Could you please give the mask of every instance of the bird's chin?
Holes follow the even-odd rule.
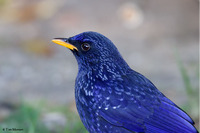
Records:
[[[71,50],[74,55],[79,57],[80,56],[78,51],[74,49],[75,50]]]

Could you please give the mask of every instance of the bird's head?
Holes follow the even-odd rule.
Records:
[[[53,42],[66,47],[72,51],[77,60],[80,69],[81,67],[88,68],[95,67],[99,65],[118,62],[120,64],[125,63],[114,44],[106,37],[96,32],[84,32],[82,33],[69,38],[56,38],[52,40]]]

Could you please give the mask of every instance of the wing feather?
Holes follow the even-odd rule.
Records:
[[[102,108],[99,113],[102,118],[114,125],[122,127],[135,132],[160,133],[160,132],[165,133],[194,133],[198,132],[193,125],[194,123],[190,117],[182,110],[170,100],[163,95],[149,80],[137,72],[134,71],[129,75],[124,76],[123,81],[120,85],[115,84],[113,87],[113,92],[120,91],[121,97],[121,102],[118,95],[113,93],[111,95],[108,103],[113,103],[114,100],[115,106],[111,105],[113,104],[108,105],[106,109]],[[122,86],[122,84],[128,85],[130,86]],[[116,107],[116,103],[119,105]],[[132,77],[131,79],[127,77]]]

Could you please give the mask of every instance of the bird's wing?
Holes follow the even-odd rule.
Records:
[[[112,124],[118,126],[125,128],[131,131],[139,132],[160,133],[160,132],[165,133],[173,132],[174,133],[196,133],[197,131],[193,125],[194,123],[190,117],[183,111],[171,101],[167,98],[159,91],[156,88],[151,82],[139,73],[134,72],[134,73],[124,77],[122,83],[118,82],[114,85],[113,83],[113,90],[111,95],[107,99],[104,104],[104,108],[101,108],[99,112],[100,117],[101,117]]]

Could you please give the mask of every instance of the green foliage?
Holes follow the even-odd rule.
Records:
[[[47,131],[41,124],[38,120],[40,115],[38,110],[35,109],[29,105],[23,104],[21,104],[19,108],[8,118],[3,122],[0,125],[0,133],[14,132],[12,131],[6,131],[6,127],[8,129],[12,128],[23,129],[22,133],[26,132],[27,133],[34,133],[38,132],[39,133],[43,133]],[[5,129],[4,131],[2,130]]]
[[[64,129],[63,130],[57,129],[56,129],[53,131],[49,131],[44,125],[41,121],[41,115],[42,113],[41,108],[45,108],[43,107],[45,106],[37,108],[27,104],[22,103],[18,109],[8,118],[4,121],[0,123],[0,133],[8,133],[12,132],[21,133],[87,133],[87,132],[80,120],[77,114],[76,114],[68,109],[64,109],[64,107],[59,107],[56,109],[49,110],[53,111],[52,110],[59,112],[64,112],[63,114],[65,115],[67,119],[67,123]],[[6,127],[8,129],[12,128],[23,129],[23,131],[6,131]],[[4,128],[4,132],[3,130]]]
[[[198,105],[199,97],[199,91],[198,87],[194,87],[191,83],[191,80],[187,70],[184,66],[183,63],[178,55],[178,52],[177,51],[175,52],[176,56],[176,60],[182,77],[186,92],[188,100],[188,101],[183,107],[183,108],[186,112],[190,112],[190,114],[194,119],[198,119],[199,117],[199,103]],[[199,75],[198,73],[196,78],[199,79]]]

